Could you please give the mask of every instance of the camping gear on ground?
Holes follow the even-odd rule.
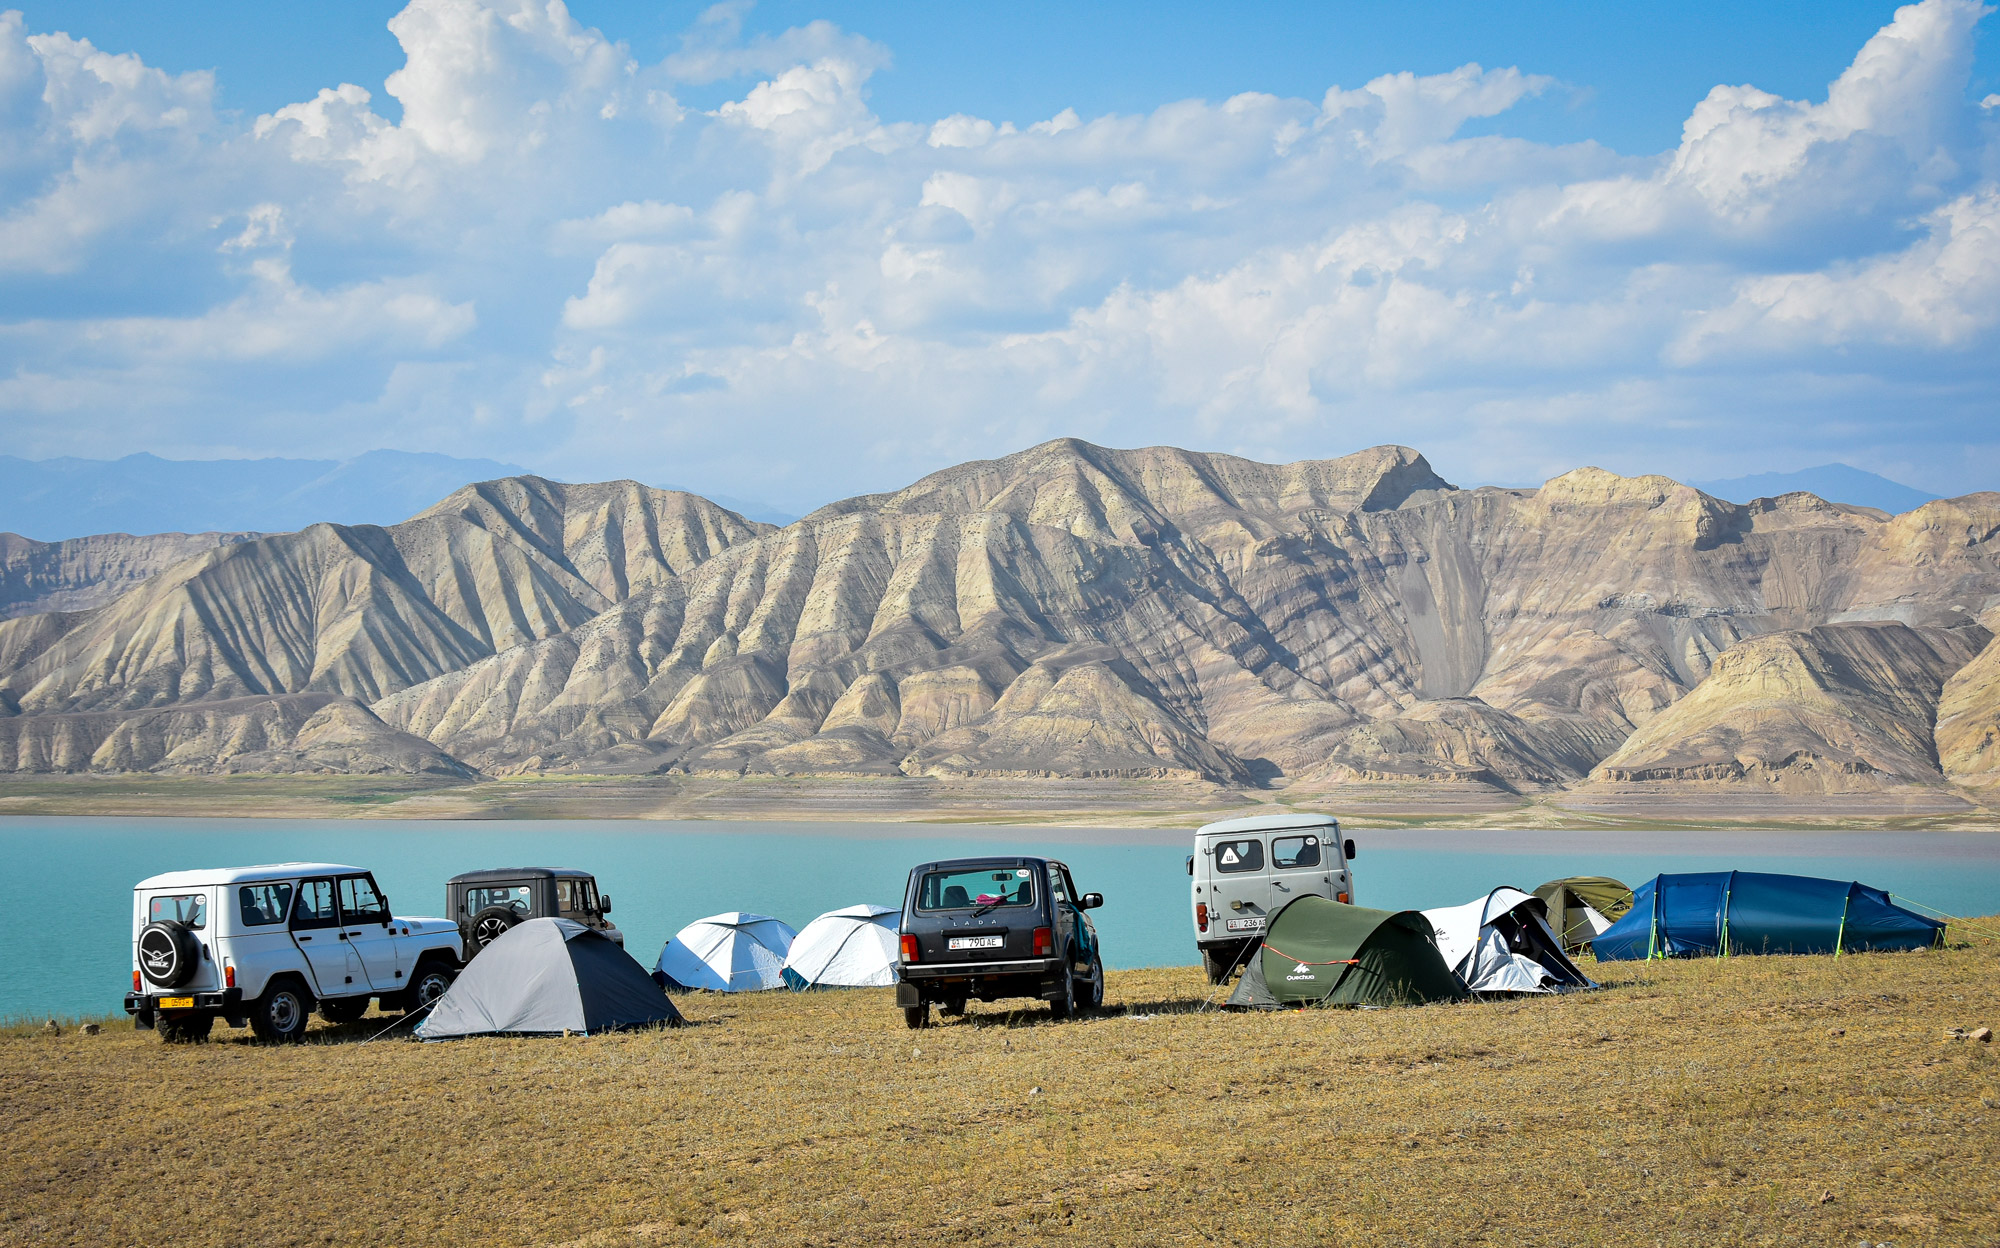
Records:
[[[785,983],[795,990],[822,987],[890,986],[897,982],[901,911],[890,907],[862,904],[824,913],[796,934],[781,970]]]
[[[1423,915],[1431,922],[1441,957],[1474,994],[1563,992],[1596,986],[1565,956],[1544,915],[1546,902],[1513,887],[1501,887],[1466,905],[1424,910]]]
[[[1630,910],[1633,899],[1633,891],[1620,881],[1607,877],[1584,876],[1549,881],[1532,891],[1547,904],[1549,925],[1560,937],[1564,951],[1571,954],[1587,950],[1594,939]]]
[[[1631,911],[1592,942],[1599,960],[1636,960],[1652,957],[1725,956],[1732,954],[1814,954],[1927,948],[1943,943],[1945,924],[1894,905],[1887,892],[1861,884],[1808,877],[1742,872],[1660,875],[1638,887]]]
[[[528,918],[497,937],[463,970],[416,1030],[425,1041],[485,1034],[529,1034],[592,1033],[658,1024],[679,1024],[681,1015],[644,968],[601,931],[564,918]]]
[[[729,992],[769,990],[784,987],[783,972],[785,959],[796,936],[795,930],[780,920],[765,915],[742,912],[726,912],[695,921],[677,932],[664,946],[656,964],[655,979],[670,991],[700,989]]]
[[[1251,955],[1228,1006],[1271,1009],[1303,1004],[1388,1005],[1465,1000],[1470,994],[1439,953],[1430,921],[1419,911],[1393,912],[1363,908],[1312,895],[1301,895],[1273,913],[1259,949]]]

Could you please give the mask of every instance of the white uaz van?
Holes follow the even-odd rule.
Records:
[[[290,863],[266,866],[174,872],[145,879],[134,888],[132,985],[124,1006],[140,1029],[157,1028],[167,1043],[194,1042],[207,1037],[217,1016],[240,1028],[247,1023],[263,1040],[300,1040],[315,1007],[329,1022],[352,1022],[377,998],[385,1010],[414,1011],[432,1002],[448,988],[464,958],[458,926],[444,919],[395,917],[369,872],[356,867],[321,863]]]
[[[1349,861],[1355,853],[1352,840],[1342,843],[1338,821],[1331,816],[1291,813],[1243,818],[1199,827],[1187,868],[1192,879],[1192,909],[1195,938],[1211,983],[1223,983],[1262,939],[1270,915],[1297,896],[1313,894],[1352,904],[1354,893]]]

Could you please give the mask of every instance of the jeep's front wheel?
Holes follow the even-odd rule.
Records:
[[[456,975],[448,968],[433,960],[418,967],[402,997],[401,1008],[406,1013],[414,1013],[424,1010],[436,1002],[449,989]]]
[[[262,1040],[275,1043],[297,1042],[303,1039],[314,1004],[312,997],[293,981],[280,981],[272,984],[250,1007],[249,1019],[252,1030]]]
[[[195,1014],[171,1015],[161,1014],[155,1024],[163,1043],[172,1044],[191,1044],[205,1041],[211,1033],[215,1019],[212,1014]]]
[[[907,1027],[912,1030],[925,1029],[929,1024],[930,1006],[927,1002],[912,1006],[903,1007],[903,1014]]]

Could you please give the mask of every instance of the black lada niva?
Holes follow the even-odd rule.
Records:
[[[968,1001],[1031,997],[1048,1001],[1058,1019],[1102,1005],[1105,974],[1097,934],[1085,912],[1103,905],[1101,893],[1079,894],[1067,866],[1057,861],[1011,856],[946,860],[919,865],[909,876],[902,916],[897,1002],[910,1029],[928,1026],[932,1003],[948,1015],[962,1014]]]

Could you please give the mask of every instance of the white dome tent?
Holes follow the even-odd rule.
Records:
[[[900,910],[879,905],[861,904],[825,913],[800,930],[791,947],[784,966],[784,980],[793,988],[890,986],[898,980]]]
[[[728,912],[697,920],[678,931],[663,948],[656,965],[655,977],[671,990],[702,989],[729,992],[770,990],[783,987],[784,961],[796,936],[794,929],[774,917],[744,912]]]
[[[1568,958],[1546,920],[1546,902],[1518,889],[1502,886],[1481,899],[1456,907],[1423,910],[1435,932],[1436,944],[1445,962],[1475,994],[1564,992],[1594,986]]]

